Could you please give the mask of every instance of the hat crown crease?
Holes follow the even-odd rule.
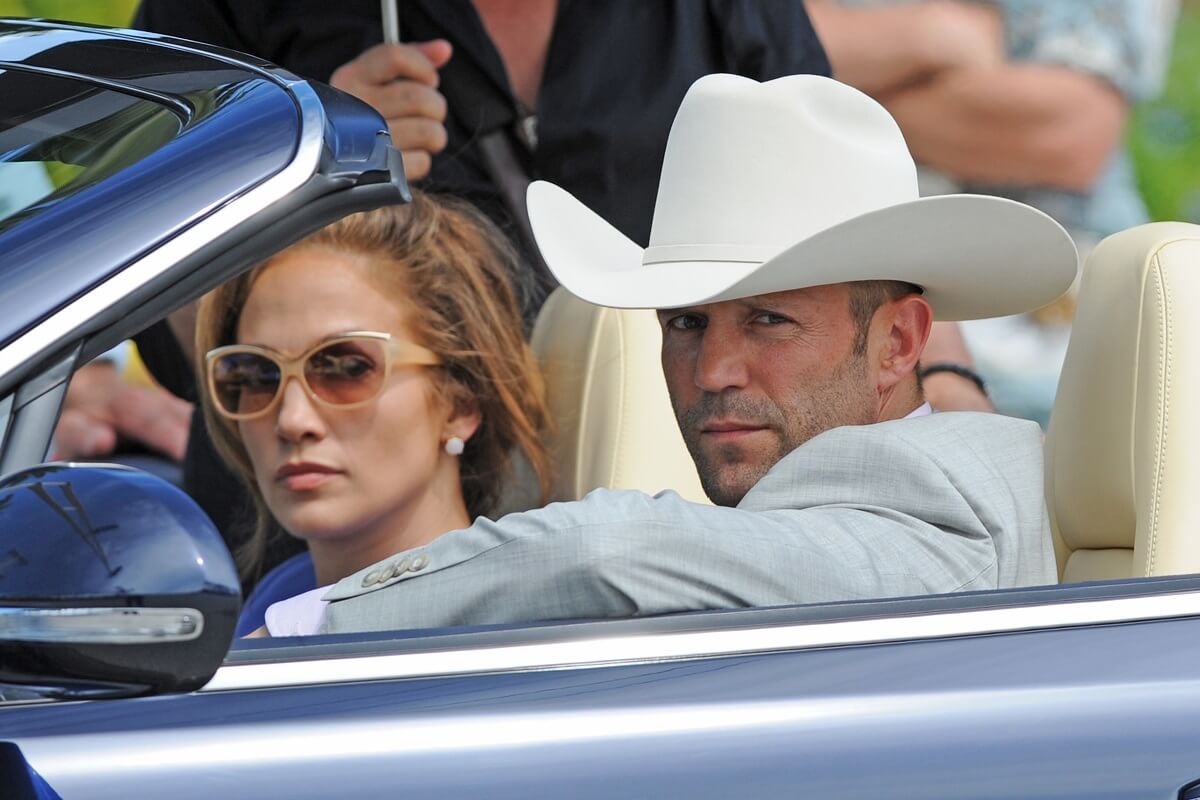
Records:
[[[764,261],[802,239],[876,209],[918,198],[916,169],[898,127],[887,112],[860,92],[815,76],[792,76],[762,83],[734,76],[707,76],[692,86],[670,132],[645,264],[670,260],[669,252],[658,248],[689,246],[689,251],[674,251],[687,260]]]

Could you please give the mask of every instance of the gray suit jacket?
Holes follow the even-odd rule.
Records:
[[[323,631],[341,632],[577,618],[619,617],[696,610],[875,598],[1054,583],[1056,570],[1044,502],[1040,428],[1033,423],[990,414],[943,413],[867,426],[843,427],[819,435],[784,458],[733,508],[697,505],[667,491],[654,497],[637,492],[597,490],[581,500],[476,523],[350,576],[330,589]]]

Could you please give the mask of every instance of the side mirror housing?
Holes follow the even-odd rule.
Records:
[[[233,636],[240,605],[240,587],[231,557],[211,521],[187,494],[158,477],[117,465],[51,463],[24,470],[0,479],[0,683],[37,688],[43,695],[78,698],[189,691],[203,687],[223,661]]]

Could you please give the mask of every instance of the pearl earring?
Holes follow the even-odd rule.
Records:
[[[463,439],[456,436],[451,436],[446,442],[444,446],[445,452],[452,456],[458,456],[462,454],[465,447],[465,443]]]

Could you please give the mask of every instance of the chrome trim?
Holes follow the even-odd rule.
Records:
[[[0,641],[7,642],[106,645],[129,645],[162,642],[182,642],[194,640],[200,636],[204,627],[203,613],[192,608],[162,608],[98,607],[59,609],[16,607],[0,607]]]
[[[157,278],[184,258],[295,191],[318,171],[324,134],[324,110],[312,88],[302,81],[284,84],[300,106],[301,124],[300,139],[295,157],[282,171],[227,204],[38,324],[0,351],[0,376],[7,374],[72,335],[84,321],[90,320],[141,286]]]
[[[222,691],[335,683],[600,666],[761,654],[781,651],[900,642],[1200,616],[1200,591],[1143,597],[1051,603],[1026,606],[942,612],[919,615],[694,632],[598,637],[589,640],[483,647],[457,650],[340,657],[273,663],[224,665],[201,691]]]
[[[16,392],[15,390],[0,399],[0,459],[6,450],[5,446],[8,435],[13,413],[13,405]]]

